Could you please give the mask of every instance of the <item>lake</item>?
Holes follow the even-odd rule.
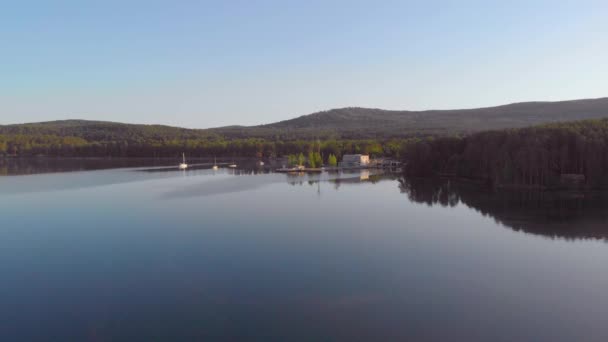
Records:
[[[336,174],[298,175],[275,174],[264,168],[210,170],[207,164],[186,172],[149,162],[144,165],[118,164],[123,168],[67,172],[60,171],[106,168],[101,165],[43,168],[9,166],[0,181],[0,341],[486,341],[605,341],[608,337],[608,296],[604,293],[608,287],[608,201],[601,195],[518,193],[494,193],[444,180],[414,180],[395,173],[356,171]]]

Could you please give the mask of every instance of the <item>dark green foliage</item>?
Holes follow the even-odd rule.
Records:
[[[284,140],[299,139],[309,140],[317,138],[325,140],[330,139],[373,139],[380,137],[385,139],[411,137],[426,137],[435,135],[466,134],[488,130],[512,128],[520,128],[560,121],[603,118],[608,116],[608,98],[554,102],[535,102],[519,103],[487,108],[456,110],[402,111],[362,108],[342,108],[306,115],[293,119],[256,127],[236,127],[214,129],[213,131],[224,136],[233,136],[238,132],[241,137],[255,137]]]
[[[295,155],[291,154],[287,156],[288,160],[288,166],[293,167],[297,165],[298,163],[298,157]]]
[[[308,155],[308,166],[311,168],[317,168],[316,159],[313,152],[310,152]]]
[[[193,146],[202,141],[219,144],[208,148],[226,148],[222,143],[234,141],[252,143],[255,147],[248,146],[258,154],[269,155],[281,146],[272,146],[266,142],[283,142],[324,140],[326,151],[321,151],[325,156],[332,152],[340,159],[340,147],[328,145],[327,141],[364,140],[382,140],[382,146],[375,145],[361,146],[354,153],[384,154],[395,155],[401,139],[414,137],[423,138],[431,136],[469,133],[487,130],[523,127],[559,121],[602,118],[608,116],[608,98],[598,99],[555,102],[529,102],[486,108],[459,110],[396,111],[362,108],[346,108],[329,110],[271,124],[251,127],[233,126],[208,129],[187,129],[158,125],[137,125],[95,121],[72,120],[16,125],[0,126],[0,135],[76,137],[103,145],[127,143],[131,146],[157,144],[162,146],[188,143]]]
[[[312,157],[314,161],[315,167],[322,167],[323,165],[323,159],[320,153],[318,152],[313,152]]]
[[[404,158],[407,163],[406,171],[410,174],[420,176],[441,174],[482,180],[497,186],[560,187],[563,175],[584,175],[584,186],[588,188],[603,188],[608,186],[608,119],[551,124],[528,128],[486,132],[474,134],[463,138],[442,138],[419,141],[408,145],[404,151]]]
[[[363,151],[378,154],[392,155],[399,153],[393,147],[383,150],[384,141],[366,140],[270,140],[259,138],[234,138],[221,136],[206,130],[191,130],[162,126],[131,125],[112,123],[80,121],[63,121],[48,123],[0,126],[0,155],[35,156],[35,155],[77,157],[175,157],[184,152],[193,157],[227,156],[234,157],[269,157],[303,153],[305,156],[314,151],[315,165],[322,165],[321,155],[333,154],[339,156],[346,153],[356,153]],[[392,139],[391,147],[402,141]]]
[[[377,109],[347,108],[326,111],[268,125],[248,127],[235,126],[201,130],[155,125],[136,125],[107,122],[73,120],[17,125],[0,126],[0,155],[30,156],[34,155],[96,157],[177,157],[183,152],[193,157],[225,156],[234,157],[267,157],[317,153],[326,159],[331,153],[339,160],[343,154],[361,153],[373,156],[402,157],[404,147],[417,140],[426,141],[431,137],[478,132],[482,130],[521,127],[537,124],[577,118],[598,118],[608,116],[608,98],[602,99],[541,103],[524,103],[481,109],[413,112],[409,111],[389,111]],[[429,164],[420,162],[420,166],[429,170],[416,170],[422,174],[434,170],[441,173],[454,173],[457,166],[462,173],[477,172],[472,165],[460,162],[460,158],[467,158],[469,154],[452,153],[451,149],[459,147],[453,141],[437,139],[432,147],[433,155],[425,155],[425,146],[411,147],[410,157],[429,159]],[[514,165],[508,163],[500,172],[504,178],[515,177],[517,171]],[[314,165],[323,165],[318,157]],[[533,158],[529,154],[518,158]],[[443,141],[445,146],[435,149]],[[597,149],[602,147],[596,146],[588,149]],[[488,143],[498,143],[493,140]]]

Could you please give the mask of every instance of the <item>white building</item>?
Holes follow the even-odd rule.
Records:
[[[370,160],[369,155],[353,154],[347,154],[343,156],[342,161],[340,164],[341,167],[356,167],[367,166],[370,164]]]

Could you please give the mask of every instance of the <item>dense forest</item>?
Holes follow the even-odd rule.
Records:
[[[415,175],[444,175],[472,179],[497,186],[539,187],[550,188],[573,184],[589,188],[608,188],[608,119],[545,124],[528,128],[511,128],[464,134],[464,126],[471,124],[468,130],[475,131],[482,127],[517,127],[525,123],[544,122],[573,117],[600,117],[608,115],[608,99],[597,99],[547,103],[527,103],[488,108],[456,111],[402,112],[350,108],[318,113],[269,125],[250,127],[229,127],[213,129],[188,129],[157,125],[140,125],[93,121],[71,120],[29,124],[0,126],[0,156],[9,157],[43,156],[72,157],[178,157],[183,151],[190,157],[290,157],[294,160],[302,156],[314,161],[309,165],[334,164],[346,153],[358,153],[404,159],[407,173]]]
[[[257,126],[233,126],[205,129],[189,129],[158,125],[139,125],[97,121],[69,120],[0,126],[0,154],[22,155],[101,156],[147,157],[174,156],[182,151],[201,156],[217,155],[236,156],[263,156],[310,153],[310,142],[323,141],[327,150],[339,157],[343,153],[358,152],[398,156],[396,145],[413,138],[424,139],[434,136],[464,135],[487,130],[525,127],[553,122],[583,119],[596,119],[608,116],[608,98],[554,102],[531,102],[484,108],[456,110],[402,111],[361,108],[342,108],[305,115],[289,120]],[[325,159],[330,154],[324,153]]]
[[[242,138],[228,137],[205,130],[195,130],[156,125],[134,125],[115,123],[74,120],[32,124],[0,126],[0,156],[51,156],[74,157],[175,157],[184,152],[192,157],[209,157],[216,156],[239,157],[271,157],[303,154],[308,155],[312,152],[320,153],[326,163],[332,154],[338,158],[347,153],[362,153],[374,156],[383,155],[397,157],[403,145],[408,139],[300,139],[288,139]]]
[[[167,139],[135,139],[90,141],[80,137],[51,135],[21,134],[2,134],[0,138],[0,156],[26,157],[31,156],[70,157],[177,157],[183,152],[190,157],[206,157],[219,156],[242,157],[256,157],[261,158],[303,154],[309,155],[313,152],[320,153],[324,162],[330,162],[330,155],[338,158],[347,153],[358,153],[369,154],[373,156],[390,156],[399,157],[400,150],[407,140],[394,139],[381,141],[371,140],[344,140],[306,141],[302,140],[288,141],[269,141],[262,139],[237,139],[229,140],[220,138],[212,139],[197,138],[181,139],[177,138]]]
[[[494,107],[453,110],[435,110],[419,111],[387,110],[367,108],[343,108],[315,113],[284,121],[253,127],[230,127],[214,129],[212,131],[227,137],[258,137],[270,139],[307,139],[311,138],[362,139],[420,137],[451,134],[469,134],[482,131],[512,128],[520,128],[555,122],[560,122],[587,119],[600,119],[608,116],[608,98],[550,102],[533,102],[517,103]]]
[[[445,137],[434,139],[422,140],[408,145],[403,152],[403,157],[407,163],[406,173],[416,176],[443,175],[479,180],[497,187],[526,187],[553,188],[573,185],[586,188],[608,188],[608,119],[550,124],[527,128],[482,132],[463,137]]]

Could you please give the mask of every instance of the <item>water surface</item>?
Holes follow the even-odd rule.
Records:
[[[203,167],[185,172],[159,166],[91,171],[0,177],[0,341],[286,341],[401,341],[405,340],[530,341],[602,341],[608,339],[608,297],[604,293],[608,285],[607,204],[601,196],[518,194],[493,194],[443,181],[417,181],[394,174],[360,172],[314,175],[271,174],[267,169],[213,170]]]

